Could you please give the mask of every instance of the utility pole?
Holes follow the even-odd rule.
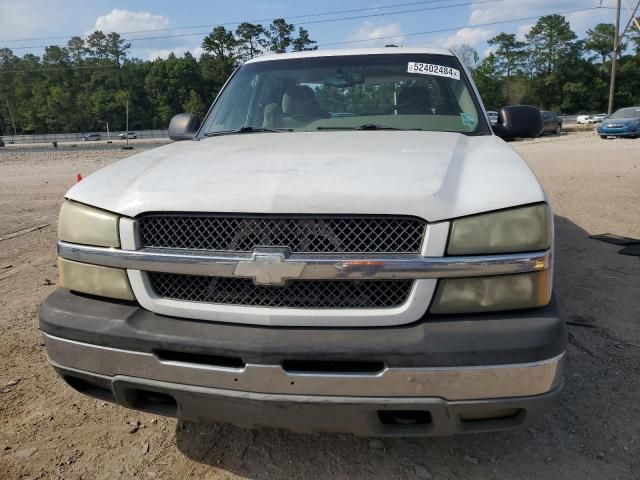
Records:
[[[608,109],[608,115],[611,115],[613,111],[613,105],[615,89],[616,72],[617,54],[619,43],[621,2],[622,0],[617,0],[616,20],[615,29],[615,33],[613,41],[612,61],[609,98]]]
[[[129,107],[128,105],[129,103],[127,98],[126,105],[126,130],[125,134],[126,140],[126,146],[128,150],[129,145],[129,141],[128,143],[129,137]]]
[[[129,146],[129,101],[127,96],[126,105],[126,129],[125,134],[126,142],[126,146],[122,147],[122,150],[131,150],[134,148]]]
[[[394,82],[393,100],[394,104],[394,115],[398,115],[397,110],[397,82]]]

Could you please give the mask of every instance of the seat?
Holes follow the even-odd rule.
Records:
[[[263,128],[277,128],[281,127],[282,121],[282,113],[280,105],[274,102],[272,102],[265,107],[263,115]]]
[[[303,126],[318,119],[328,117],[328,113],[322,110],[318,103],[314,92],[310,87],[302,85],[303,86],[291,86],[286,89],[282,98],[282,125],[285,127],[296,127]]]
[[[400,90],[397,97],[397,110],[398,114],[418,114],[422,115],[429,114],[433,114],[433,102],[432,93],[430,89],[426,87],[414,86],[410,87],[405,87]]]

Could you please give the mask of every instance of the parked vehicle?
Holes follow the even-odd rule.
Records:
[[[83,137],[83,141],[100,141],[102,138],[101,134],[93,133],[92,134],[88,134]]]
[[[603,120],[607,118],[607,114],[603,113],[593,115],[593,118],[594,123],[601,123]]]
[[[543,129],[541,135],[550,134],[560,135],[562,130],[562,120],[556,113],[549,111],[542,111]]]
[[[590,124],[595,123],[594,118],[593,116],[589,115],[579,115],[577,118],[576,122],[579,124]]]
[[[640,106],[636,107],[632,107],[622,108],[616,111],[597,127],[597,133],[604,139],[611,137],[627,137],[636,138],[640,133]]]
[[[127,139],[137,139],[137,136],[135,132],[123,132],[118,135],[119,139],[123,139],[122,140],[129,138]]]
[[[494,111],[487,111],[487,114],[492,125],[498,123],[499,116],[498,112]]]
[[[561,388],[566,332],[552,293],[553,216],[545,193],[525,161],[501,138],[536,137],[543,127],[539,109],[528,106],[503,107],[499,123],[491,128],[474,86],[457,57],[449,51],[419,48],[324,50],[255,57],[235,71],[203,121],[187,113],[172,118],[168,133],[177,143],[140,153],[83,179],[67,192],[59,218],[59,288],[40,306],[40,321],[50,362],[70,386],[83,393],[132,408],[197,421],[208,419],[227,421],[244,427],[281,426],[298,432],[345,431],[360,435],[445,435],[514,428],[536,419],[551,407]]]

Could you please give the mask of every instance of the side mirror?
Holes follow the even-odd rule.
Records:
[[[169,137],[172,140],[177,141],[193,139],[197,132],[200,125],[200,118],[191,114],[178,114],[171,119],[168,131]]]
[[[499,113],[498,123],[493,126],[493,130],[496,135],[504,139],[523,138],[534,138],[540,135],[543,129],[542,113],[537,107],[525,105],[518,105],[514,106],[507,106],[502,108]]]

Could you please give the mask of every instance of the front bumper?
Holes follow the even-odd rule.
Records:
[[[466,316],[428,316],[413,324],[381,328],[284,328],[215,323],[168,317],[146,311],[134,304],[95,299],[58,289],[40,308],[40,322],[51,363],[70,385],[84,393],[116,402],[128,407],[195,420],[222,420],[249,427],[274,426],[301,432],[320,431],[344,431],[362,435],[436,435],[511,428],[530,421],[545,411],[559,391],[566,333],[554,302],[546,308],[528,311]]]
[[[82,393],[104,400],[112,401],[129,408],[194,421],[225,421],[244,428],[284,428],[297,433],[334,432],[350,433],[359,436],[440,436],[512,429],[529,423],[539,418],[552,407],[561,389],[560,385],[545,394],[526,397],[463,401],[449,401],[436,397],[379,397],[273,394],[255,393],[158,381],[124,376],[109,377],[57,366],[53,363],[56,370],[73,387]]]
[[[626,128],[597,128],[598,135],[605,136],[619,137],[623,137],[640,136],[640,130],[636,129],[632,130],[625,127]]]

